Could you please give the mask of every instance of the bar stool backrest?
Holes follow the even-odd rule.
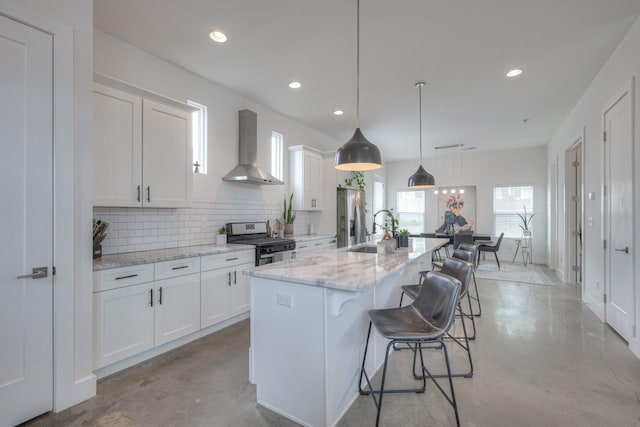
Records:
[[[473,253],[469,251],[461,249],[456,249],[451,257],[461,260],[473,263],[474,258],[473,257]]]
[[[456,306],[460,295],[461,283],[458,279],[442,273],[429,271],[419,293],[412,306],[420,312],[422,316],[434,326],[442,330],[443,335],[448,330],[453,321]]]
[[[461,231],[454,234],[453,245],[454,249],[458,249],[460,244],[464,243],[468,243],[473,244],[474,242],[472,232],[468,231]]]
[[[478,248],[477,250],[477,245],[469,243],[461,243],[458,249],[464,250],[472,253],[472,260],[475,260],[473,261],[468,261],[470,262],[474,262],[477,258],[477,254]]]
[[[440,272],[455,278],[461,282],[460,297],[464,296],[468,290],[468,288],[473,271],[473,265],[472,263],[455,258],[446,258],[440,271]]]

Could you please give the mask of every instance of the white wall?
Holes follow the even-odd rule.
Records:
[[[91,98],[93,13],[92,2],[81,0],[63,0],[52,2],[45,0],[28,0],[14,1],[0,0],[0,11],[54,34],[54,103],[55,107],[54,146],[55,153],[54,208],[55,215],[54,262],[57,270],[54,288],[54,410],[59,411],[95,395],[95,377],[92,373],[92,357],[91,232],[91,217],[92,175],[91,170],[92,102]]]
[[[532,148],[495,151],[470,150],[459,152],[453,161],[447,161],[442,157],[427,157],[423,165],[425,169],[434,175],[437,186],[476,186],[476,225],[473,229],[482,234],[493,234],[493,188],[507,186],[534,186],[533,206],[536,213],[533,229],[533,262],[547,264],[547,224],[546,211],[547,169],[546,146]],[[417,161],[390,162],[387,169],[387,207],[397,208],[396,195],[398,191],[406,191],[408,178],[419,168]],[[511,261],[515,250],[514,240],[504,238],[498,258]],[[437,215],[437,206],[429,205],[427,211]],[[435,203],[436,198],[427,196],[427,202]],[[424,231],[433,233],[434,228]]]
[[[620,92],[634,76],[637,88],[640,71],[640,20],[637,20],[584,93],[577,104],[551,139],[548,149],[547,157],[550,164],[558,164],[558,180],[557,187],[548,189],[550,193],[557,191],[558,196],[557,231],[557,241],[549,242],[556,247],[558,269],[565,270],[565,224],[562,197],[564,193],[565,180],[564,161],[565,152],[584,129],[584,193],[595,192],[596,200],[584,200],[585,218],[592,218],[592,226],[585,220],[584,241],[583,301],[603,320],[604,308],[602,301],[604,290],[604,255],[602,247],[603,231],[602,199],[603,175],[602,110],[616,93]],[[634,103],[635,109],[634,122],[635,126],[634,143],[634,192],[637,196],[640,186],[640,177],[637,167],[640,162],[640,151],[638,147],[640,140],[640,99],[636,94]],[[635,319],[634,324],[638,325],[638,317],[640,306],[640,289],[636,273],[640,260],[636,243],[632,249],[634,256]],[[640,341],[634,338],[629,347],[640,357]],[[640,197],[635,196],[633,214],[635,218],[640,211]],[[640,235],[640,225],[636,219],[634,234],[634,242],[638,242]]]
[[[227,222],[235,220],[262,220],[280,218],[283,198],[290,191],[288,186],[259,186],[224,182],[221,178],[236,165],[238,160],[238,111],[247,108],[258,114],[258,164],[266,171],[270,171],[270,148],[271,132],[276,131],[284,135],[285,151],[284,171],[285,185],[289,175],[287,146],[306,145],[322,150],[333,150],[340,144],[331,138],[224,87],[202,78],[105,33],[94,30],[94,67],[95,71],[171,98],[182,101],[192,100],[208,107],[208,175],[194,175],[194,207],[189,209],[95,209],[95,216],[114,223],[103,246],[104,253],[113,253],[210,243],[216,230]],[[162,240],[157,236],[140,236],[126,232],[129,224],[139,222],[141,217],[150,222],[165,221],[159,215],[179,224],[172,227],[169,240]],[[334,209],[321,212],[298,212],[295,227],[295,234],[306,234],[309,221],[315,223],[317,233],[336,234],[325,219],[336,215]]]

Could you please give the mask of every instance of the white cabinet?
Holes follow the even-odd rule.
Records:
[[[105,270],[94,272],[94,368],[96,369],[124,359],[199,330],[200,326],[200,256],[184,259]]]
[[[241,272],[255,266],[255,250],[249,250],[229,253],[211,255],[202,257],[201,290],[201,324],[203,328],[249,311],[250,295],[250,279]]]
[[[336,248],[336,241],[334,237],[322,237],[315,239],[305,239],[304,241],[296,242],[296,255],[303,255],[310,252],[319,250],[326,249]]]
[[[191,274],[162,280],[155,282],[158,298],[155,307],[155,345],[157,346],[200,330],[200,274]]]
[[[189,205],[192,195],[192,168],[191,113],[188,106],[169,100],[165,103],[146,98],[132,88],[131,93],[94,82],[93,104],[94,108],[94,206],[141,207],[185,207]]]
[[[318,211],[323,209],[322,190],[323,177],[322,158],[321,153],[309,147],[300,145],[300,146],[289,147],[289,151],[290,161],[289,165],[290,175],[290,185],[294,194],[293,205],[294,210]]]

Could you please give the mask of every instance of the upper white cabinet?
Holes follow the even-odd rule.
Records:
[[[147,98],[139,89],[123,90],[94,82],[94,206],[134,207],[185,207],[190,204],[192,193],[192,171],[191,112],[188,106],[168,99],[164,102]]]
[[[290,184],[294,194],[293,205],[293,210],[319,211],[323,209],[322,190],[323,175],[322,160],[322,156],[320,152],[310,147],[300,145],[289,147],[290,164],[289,162],[290,178]]]

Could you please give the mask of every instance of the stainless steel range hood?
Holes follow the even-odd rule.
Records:
[[[284,183],[270,174],[263,171],[257,166],[257,113],[246,109],[239,111],[239,164],[223,177],[224,181],[262,185],[283,185]]]

